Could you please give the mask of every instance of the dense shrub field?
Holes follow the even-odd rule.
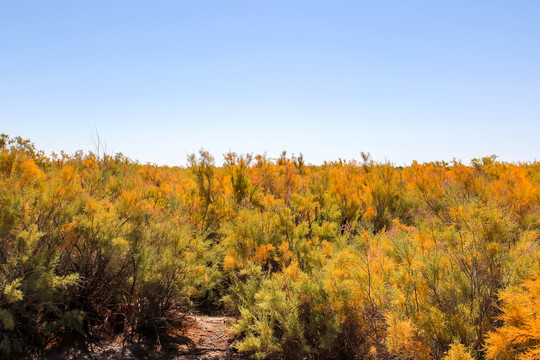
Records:
[[[85,153],[44,155],[29,141],[2,135],[0,139],[0,358],[34,353],[69,342],[89,343],[121,333],[160,336],[178,316],[191,307],[226,308],[238,318],[233,328],[237,337],[236,348],[254,358],[325,359],[540,359],[540,163],[503,163],[492,157],[477,159],[466,165],[456,161],[416,164],[403,168],[373,161],[364,153],[361,161],[336,161],[317,166],[306,165],[302,156],[270,159],[263,155],[224,154],[223,166],[216,166],[214,158],[204,150],[189,156],[187,168],[140,165],[119,154]]]

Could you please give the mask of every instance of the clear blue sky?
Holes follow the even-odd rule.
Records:
[[[269,0],[265,1],[42,1],[1,1],[0,10],[0,132],[29,138],[46,151],[92,150],[90,135],[96,128],[107,143],[109,152],[122,152],[136,161],[174,165],[185,164],[186,155],[203,147],[219,158],[226,151],[278,154],[283,150],[303,154],[307,162],[316,164],[326,160],[360,158],[360,151],[370,152],[375,159],[399,164],[422,161],[461,159],[467,163],[471,158],[496,154],[504,161],[531,161],[540,158],[540,1],[292,1]]]

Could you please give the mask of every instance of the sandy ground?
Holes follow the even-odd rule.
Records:
[[[120,337],[107,344],[94,345],[88,350],[82,350],[70,349],[46,356],[45,360],[59,360],[63,359],[84,360],[94,360],[98,359],[113,360],[131,360],[148,359],[171,360],[203,359],[208,360],[240,359],[240,357],[234,350],[232,345],[234,338],[229,329],[229,327],[234,318],[223,316],[211,316],[191,314],[186,316],[178,329],[171,329],[166,339],[159,343],[151,345],[144,341],[128,344],[123,343],[123,338]]]

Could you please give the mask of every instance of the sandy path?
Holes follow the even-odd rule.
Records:
[[[77,360],[94,360],[98,359],[113,360],[137,360],[148,359],[171,360],[186,360],[190,359],[211,360],[239,359],[232,346],[234,338],[229,329],[229,325],[234,321],[232,317],[189,314],[183,320],[182,325],[177,329],[171,329],[166,339],[160,344],[150,346],[145,341],[122,346],[122,338],[120,337],[109,344],[94,345],[90,351],[85,351],[70,349],[63,352],[47,356],[47,360],[72,359]]]

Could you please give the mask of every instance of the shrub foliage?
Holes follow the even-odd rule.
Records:
[[[119,333],[160,336],[186,308],[203,303],[218,308],[225,306],[235,315],[236,348],[254,358],[389,359],[535,359],[540,356],[539,295],[540,167],[538,163],[504,163],[492,157],[473,160],[469,166],[456,161],[416,164],[403,168],[372,161],[365,153],[361,162],[340,160],[317,166],[306,165],[302,156],[272,158],[226,153],[221,167],[206,150],[189,156],[187,168],[140,165],[119,154],[79,153],[46,156],[27,140],[0,136],[0,353],[3,358],[37,352],[68,340],[91,342]]]

